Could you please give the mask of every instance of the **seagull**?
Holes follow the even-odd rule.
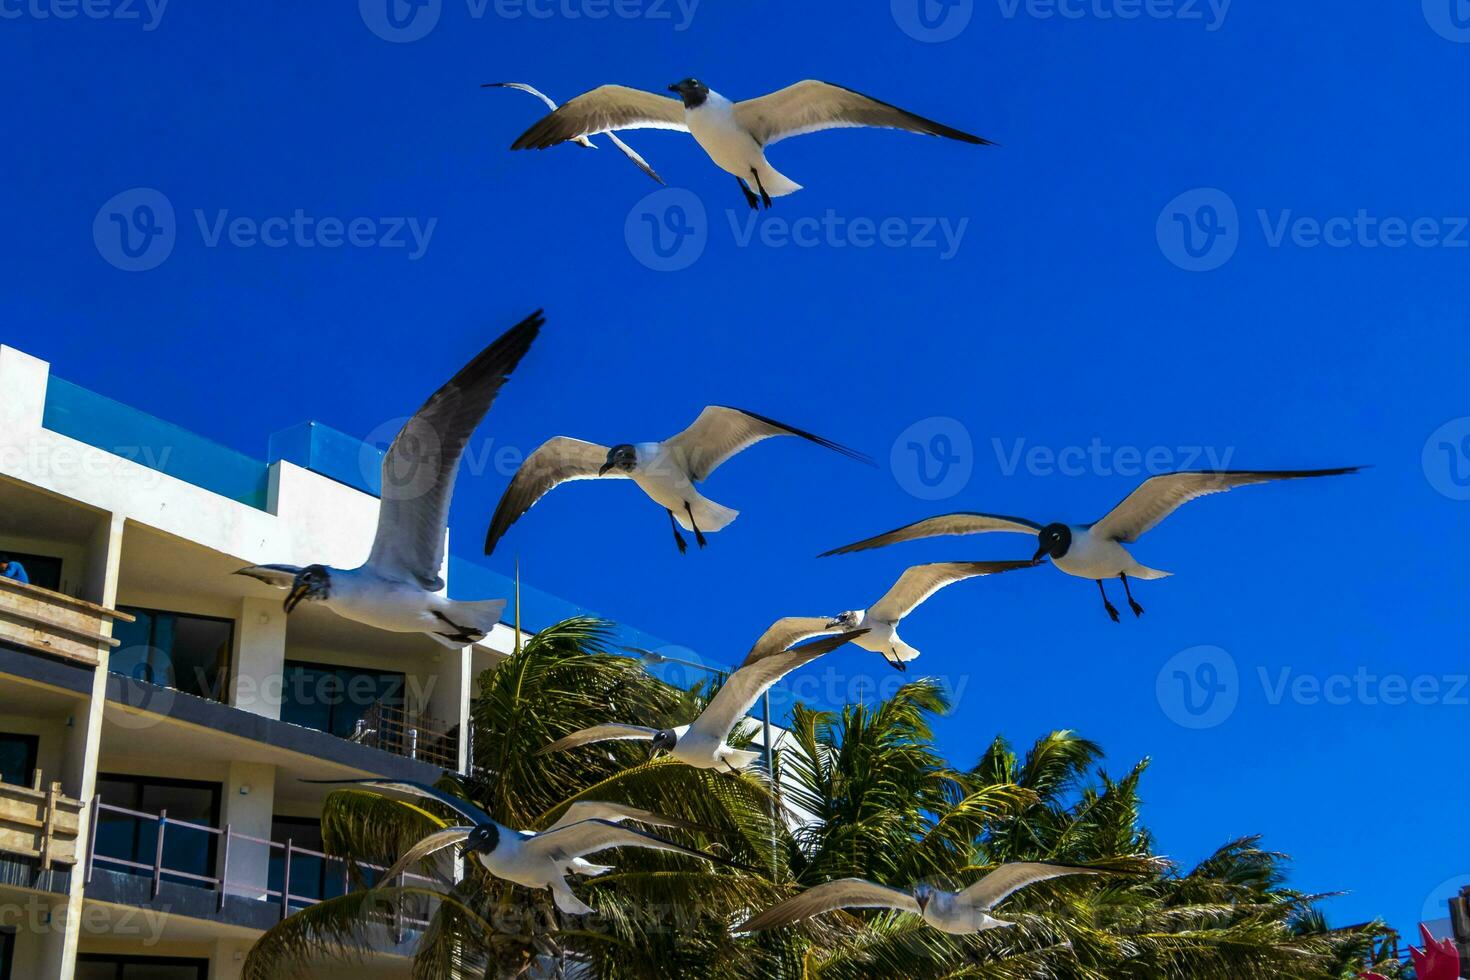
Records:
[[[573,803],[556,823],[540,832],[510,830],[492,819],[483,809],[468,801],[419,782],[368,778],[352,780],[302,780],[310,783],[375,787],[440,802],[469,823],[432,833],[407,850],[379,880],[381,884],[396,880],[404,871],[442,849],[459,845],[463,854],[474,854],[482,866],[494,876],[533,889],[548,888],[561,912],[573,915],[588,915],[594,911],[577,898],[565,879],[570,874],[598,875],[614,869],[585,861],[583,856],[616,847],[636,847],[673,852],[737,868],[745,866],[621,824],[626,819],[657,826],[694,829],[694,825],[634,807],[591,801]]]
[[[523,462],[494,512],[485,543],[485,554],[490,554],[505,531],[551,489],[567,481],[608,477],[633,479],[648,496],[667,510],[679,552],[688,550],[680,526],[693,533],[700,548],[707,546],[705,535],[722,529],[736,518],[739,512],[712,502],[693,488],[728,459],[762,440],[777,436],[797,436],[871,465],[872,461],[862,454],[831,441],[749,411],[721,406],[708,406],[687,429],[662,442],[626,443],[608,447],[560,435],[548,440]]]
[[[383,460],[381,505],[375,538],[366,564],[349,570],[314,563],[303,567],[280,564],[251,566],[236,572],[289,591],[283,606],[288,616],[303,602],[315,600],[345,618],[391,632],[424,633],[453,650],[483,640],[500,620],[506,600],[459,601],[446,598],[440,571],[444,561],[449,507],[460,458],[471,434],[485,416],[500,389],[534,341],[545,320],[539,310],[495,340],[430,397],[397,434]]]
[[[874,908],[893,909],[919,915],[931,927],[953,935],[967,935],[1017,924],[989,915],[993,908],[1014,893],[1036,883],[1066,876],[1099,874],[1096,870],[1039,863],[1009,863],[1002,865],[969,887],[957,893],[941,890],[926,884],[918,884],[911,890],[898,889],[858,878],[845,878],[817,885],[755,916],[736,928],[734,932],[753,932],[781,926],[819,914],[847,908]]]
[[[613,144],[646,174],[660,184],[665,184],[663,180],[641,155],[636,152],[614,133],[610,132],[606,133]],[[508,88],[525,92],[537,98],[553,111],[558,109],[557,103],[539,90],[529,84],[516,82],[494,82],[482,84],[481,88],[499,87]],[[580,136],[570,141],[589,149],[598,149],[586,136]]]
[[[801,646],[757,656],[755,651],[732,673],[693,723],[666,729],[614,723],[598,725],[568,735],[537,750],[539,755],[606,741],[621,740],[649,741],[654,749],[668,751],[675,760],[698,769],[718,769],[733,773],[753,765],[760,756],[759,752],[735,749],[726,742],[735,727],[769,688],[788,673],[861,636],[864,631],[858,630],[827,637]]]
[[[628,129],[662,129],[689,132],[717,166],[735,176],[750,208],[771,207],[772,198],[792,194],[802,187],[774,169],[764,156],[766,147],[787,138],[836,128],[877,127],[945,137],[972,144],[991,145],[989,141],[925,118],[841,86],[817,80],[805,80],[759,98],[735,103],[693,77],[668,86],[679,99],[618,85],[605,85],[570,100],[533,125],[512,144],[512,150],[545,148],[582,137]]]
[[[870,608],[845,611],[825,625],[828,630],[867,630],[866,634],[852,641],[857,647],[882,655],[889,665],[901,671],[907,670],[907,664],[921,653],[898,637],[897,628],[900,621],[935,593],[949,585],[966,579],[1035,566],[1038,562],[1034,561],[989,561],[932,563],[914,566],[906,570],[891,589]]]
[[[1195,471],[1164,474],[1147,479],[1101,520],[1087,525],[1043,524],[1024,518],[972,512],[953,513],[930,518],[824,553],[820,557],[849,553],[927,537],[993,532],[1013,532],[1036,535],[1039,543],[1034,560],[1050,557],[1057,568],[1073,576],[1096,581],[1109,617],[1117,623],[1120,615],[1108,598],[1102,580],[1117,576],[1122,582],[1130,607],[1137,617],[1145,612],[1132,596],[1128,578],[1150,580],[1168,577],[1171,573],[1140,565],[1121,544],[1134,542],[1185,503],[1200,497],[1249,485],[1285,480],[1343,475],[1358,472],[1361,466],[1328,469],[1276,471]]]

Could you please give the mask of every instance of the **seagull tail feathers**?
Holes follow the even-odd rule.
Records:
[[[1143,580],[1155,580],[1170,577],[1175,573],[1145,567],[1143,566],[1138,566],[1127,571],[1128,577]]]
[[[732,767],[738,769],[745,769],[755,764],[762,756],[762,752],[756,751],[730,749],[725,752],[722,759]]]
[[[502,599],[475,601],[452,601],[446,615],[455,623],[469,629],[467,631],[488,635],[501,620],[508,600]]]

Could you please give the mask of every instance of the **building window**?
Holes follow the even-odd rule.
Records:
[[[319,819],[276,816],[273,820],[271,839],[282,846],[289,840],[292,846],[290,893],[293,907],[300,907],[310,903],[297,898],[313,902],[346,894],[344,877],[345,860],[336,858],[323,858],[300,853],[295,849],[302,848],[320,853],[325,851]],[[283,886],[285,850],[272,848],[271,853],[268,888],[277,891]]]
[[[233,647],[234,624],[231,620],[120,606],[121,610],[137,617],[133,623],[114,622],[114,636],[120,641],[110,658],[110,669],[114,672],[211,700],[222,700]]]
[[[405,676],[402,672],[387,672],[286,660],[283,673],[281,720],[348,739],[353,735],[359,722],[376,703],[390,707],[402,708]]]
[[[0,931],[0,980],[11,980],[14,962],[14,950],[16,930],[8,928]]]
[[[78,954],[74,980],[207,980],[209,963],[208,959],[128,956],[108,954]]]
[[[31,787],[36,765],[39,740],[37,735],[0,733],[0,782]],[[0,974],[0,980],[4,980],[4,974]]]
[[[221,797],[220,785],[215,783],[99,773],[95,787],[101,803],[151,815],[166,811],[170,823],[165,834],[162,860],[163,880],[208,887],[206,883],[187,876],[213,877],[219,835],[172,823],[176,820],[218,828]],[[95,849],[98,856],[144,866],[140,868],[102,860],[100,867],[138,874],[150,874],[156,857],[159,821],[102,809],[98,820]]]

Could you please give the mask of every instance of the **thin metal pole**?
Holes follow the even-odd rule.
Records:
[[[94,793],[92,804],[92,812],[89,830],[89,842],[87,855],[86,882],[91,883],[94,864],[98,822],[100,818],[101,793]]]
[[[160,892],[164,841],[167,823],[166,810],[160,810],[155,853],[154,872],[152,886],[152,897],[156,899]]]
[[[283,920],[290,915],[289,901],[291,877],[292,839],[288,838],[285,844],[283,867],[283,876],[281,892],[281,916]]]
[[[230,822],[225,824],[224,831],[224,842],[219,885],[220,892],[218,903],[218,912],[224,910],[227,891],[227,887],[231,840],[232,835]]]

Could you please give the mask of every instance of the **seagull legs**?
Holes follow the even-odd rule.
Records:
[[[698,546],[702,548],[706,547],[707,541],[704,535],[698,527],[690,505],[686,500],[685,507],[686,513],[689,515],[690,523],[695,535]]]
[[[432,614],[456,632],[450,633],[441,633],[435,634],[455,642],[470,643],[479,642],[485,638],[485,632],[473,628],[462,626],[454,622],[438,610],[433,610]]]
[[[760,206],[760,199],[749,187],[745,180],[737,176],[737,181],[742,191],[749,206],[752,210],[759,210]]]
[[[673,532],[679,552],[683,554],[687,552],[687,544],[681,533],[674,516],[672,510],[668,510],[668,514]]]
[[[1109,600],[1107,596],[1101,579],[1097,579],[1097,584],[1105,605],[1106,610],[1113,622],[1118,623],[1120,619],[1118,611]]]
[[[885,655],[884,659],[891,667],[900,672],[906,672],[907,667],[906,663],[899,657],[897,650],[892,650],[894,660],[889,660]]]
[[[756,169],[752,168],[751,172],[755,179],[757,187],[760,193],[760,198],[765,208],[769,210],[772,206],[772,200],[764,188]]]
[[[1141,617],[1144,612],[1143,607],[1133,599],[1126,573],[1120,573],[1120,578],[1124,586],[1130,607],[1136,617]]]

